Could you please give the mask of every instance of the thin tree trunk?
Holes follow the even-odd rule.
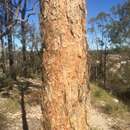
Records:
[[[13,50],[12,39],[12,35],[10,32],[8,35],[8,44],[9,58],[9,65],[10,69],[9,67],[10,72],[8,73],[10,73],[10,77],[15,80],[16,80],[16,76],[14,68],[14,61]]]
[[[107,85],[106,87],[107,76],[107,72],[106,74],[107,68],[107,49],[105,45],[104,56],[104,86],[106,89]]]
[[[9,60],[9,74],[12,79],[16,80],[16,74],[14,68],[14,60],[13,49],[12,34],[12,29],[8,29],[10,30],[6,30],[8,31],[8,36],[7,34],[8,40],[8,46]],[[13,21],[13,15],[11,11],[9,11],[13,9],[12,8],[11,0],[10,0],[6,2],[7,10],[7,25],[9,26]]]
[[[44,130],[89,130],[89,126],[87,120],[88,116],[89,100],[89,96],[88,73],[88,67],[87,51],[85,33],[85,22],[86,24],[85,15],[85,0],[52,0],[48,1],[42,0],[41,5],[42,3],[42,15],[43,13],[42,22],[42,26],[44,37],[44,41],[45,47],[43,51],[43,89],[42,98],[43,126]]]
[[[7,74],[6,73],[6,70],[5,57],[4,44],[3,38],[0,39],[1,43],[1,48],[2,50],[1,55],[2,67],[3,73]]]
[[[26,63],[27,65],[26,51],[26,34],[25,27],[26,29],[25,23],[23,20],[21,23],[21,30],[22,40],[21,41],[22,45],[22,49],[23,61],[23,73],[24,77],[27,77],[27,67]],[[24,3],[23,8],[21,14],[21,18],[24,19],[25,19],[27,6],[27,0],[25,0]]]
[[[24,23],[23,21],[21,24],[22,38],[21,43],[22,41],[22,48],[23,62],[23,74],[26,78],[27,76],[27,70],[26,61],[27,63],[26,54],[26,45],[25,34],[25,30],[24,32],[25,28]]]

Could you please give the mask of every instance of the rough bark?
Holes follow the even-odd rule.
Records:
[[[43,51],[43,85],[42,102],[43,122],[43,126],[44,130],[88,130],[89,128],[87,121],[89,105],[89,93],[88,76],[88,72],[87,47],[85,33],[85,0],[41,0],[42,8],[42,26],[44,37],[44,45],[45,47]]]

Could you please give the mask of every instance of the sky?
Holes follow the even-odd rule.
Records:
[[[109,13],[111,8],[114,6],[117,6],[115,5],[120,4],[124,2],[126,0],[87,0],[87,22],[88,24],[88,20],[89,22],[90,18],[95,17],[101,12],[108,12]],[[88,42],[90,50],[91,49],[95,49],[95,44],[92,44],[91,42],[93,38],[90,33],[87,33]],[[89,26],[87,24],[86,28]]]
[[[115,5],[120,4],[118,3],[122,3],[126,0],[86,0],[87,2],[87,23],[88,23],[89,19],[92,17],[96,17],[98,13],[103,12],[101,11],[106,12],[110,12],[110,9]],[[37,29],[39,30],[39,22],[38,24],[39,19],[37,15],[30,17],[30,22],[33,23],[37,23],[35,24]],[[92,46],[91,42],[90,42],[93,37],[90,36],[90,34],[88,35],[87,33],[87,37],[89,42],[89,48],[94,49],[95,47],[94,43]],[[36,12],[38,12],[38,5],[35,5]],[[35,0],[34,1],[34,3],[33,2],[29,4],[31,5],[28,6],[31,6],[35,3]],[[87,30],[88,25],[86,27]]]
[[[88,17],[87,15],[88,22],[91,17],[95,17],[98,13],[102,11],[107,12],[109,12],[112,7],[113,6],[119,4],[117,3],[122,3],[126,0],[87,0],[88,15]],[[38,17],[36,16],[34,17],[32,17],[30,18],[31,22],[34,22],[38,21]],[[35,5],[36,11],[39,11],[37,9],[38,5],[39,4]],[[34,1],[34,3],[30,3],[30,6],[32,6],[32,4],[36,3],[35,0]]]
[[[91,17],[96,17],[98,13],[102,11],[107,12],[109,12],[112,7],[113,6],[119,4],[117,3],[121,3],[125,1],[126,0],[86,0],[87,2],[87,11],[88,9],[87,13],[88,11],[87,16],[87,23]],[[39,19],[39,17],[36,12],[36,15],[31,16],[29,19],[29,23],[35,23],[36,29],[39,30],[39,21],[38,23]],[[29,7],[29,8],[33,6],[35,7],[35,11],[38,12],[38,3],[37,5],[35,1],[37,0],[29,0]],[[32,2],[30,2],[30,1],[34,1]],[[90,47],[91,49],[91,44]]]
[[[97,16],[98,13],[102,11],[107,12],[109,12],[112,7],[113,6],[119,4],[117,3],[121,3],[125,1],[126,0],[86,0],[87,2],[88,15],[87,16],[87,20],[88,22],[90,18],[93,17]],[[30,22],[33,23],[37,23],[39,18],[38,17],[37,15],[30,17]],[[35,9],[37,10],[35,10],[37,13],[38,9],[38,4],[39,3],[35,4]],[[36,3],[35,0],[33,0],[35,1],[31,3],[28,5],[32,7],[33,4]]]
[[[87,0],[88,15],[88,21],[91,17],[95,17],[98,13],[102,11],[107,12],[109,12],[112,7],[113,6],[119,4],[117,3],[121,3],[125,1],[126,0]]]

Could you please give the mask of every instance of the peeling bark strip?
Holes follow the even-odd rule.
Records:
[[[89,95],[88,78],[87,51],[85,33],[85,0],[41,0],[42,14],[42,26],[44,37],[44,42],[45,46],[43,56],[43,91],[42,95],[43,99],[42,105],[43,119],[43,124],[44,130],[89,130],[89,127],[87,123],[87,119],[88,115],[87,114],[89,106]]]

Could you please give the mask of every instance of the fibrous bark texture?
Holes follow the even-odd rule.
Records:
[[[43,122],[43,126],[44,130],[88,130],[89,128],[87,121],[88,113],[87,113],[89,106],[89,91],[88,80],[87,51],[87,47],[85,33],[85,0],[41,0],[42,13],[42,27],[44,36],[44,40],[43,61],[43,85],[42,102]]]

